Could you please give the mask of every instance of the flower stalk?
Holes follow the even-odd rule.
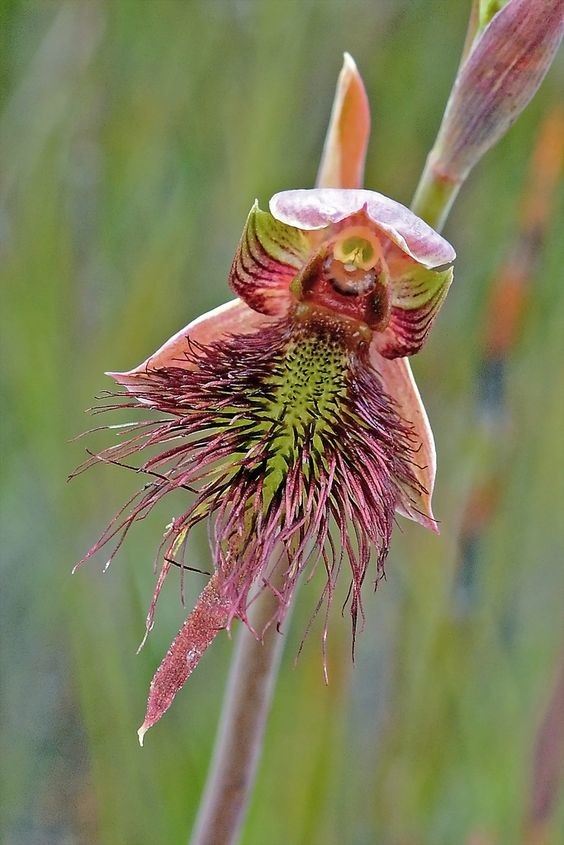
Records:
[[[427,164],[420,179],[411,207],[414,212],[431,225],[438,231],[442,230],[463,182],[440,174],[435,168]]]
[[[262,747],[264,732],[277,677],[285,639],[275,625],[270,624],[277,613],[278,599],[272,591],[262,591],[257,595],[249,613],[249,622],[254,631],[266,631],[259,641],[246,625],[240,627],[234,656],[230,668],[219,729],[205,788],[189,845],[234,845],[237,841],[254,783]],[[278,585],[283,585],[279,574]]]

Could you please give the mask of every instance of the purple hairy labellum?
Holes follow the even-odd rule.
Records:
[[[439,234],[399,203],[366,189],[336,187],[282,192],[271,199],[269,212],[253,205],[232,265],[229,283],[239,298],[190,323],[133,371],[109,374],[126,390],[111,407],[132,407],[142,418],[121,430],[122,441],[88,460],[136,467],[147,482],[114,519],[84,559],[113,542],[114,553],[131,527],[172,491],[185,491],[186,507],[167,527],[160,549],[161,566],[147,620],[147,633],[152,627],[156,601],[170,567],[183,564],[189,530],[204,519],[209,524],[213,574],[154,677],[141,735],[163,715],[217,633],[237,618],[248,623],[248,607],[256,590],[270,590],[277,597],[277,609],[270,623],[281,624],[302,573],[322,567],[326,582],[316,610],[331,602],[339,574],[348,570],[353,636],[362,610],[361,589],[372,561],[374,584],[382,577],[396,512],[437,531],[430,503],[436,466],[432,436],[406,357],[421,349],[451,282],[455,251]],[[364,92],[352,60],[346,59],[322,169],[324,183],[355,183],[362,168],[366,136],[348,137],[339,109],[354,103],[353,125],[366,133],[368,125]]]

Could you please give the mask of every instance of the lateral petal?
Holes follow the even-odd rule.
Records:
[[[229,276],[229,283],[233,290],[254,310],[264,314],[279,315],[286,313],[290,302],[289,286],[291,282],[306,263],[310,252],[310,245],[305,234],[297,228],[279,221],[268,212],[260,210],[256,201],[247,218],[243,233],[233,261]]]
[[[436,472],[436,456],[434,440],[428,417],[415,381],[407,358],[388,359],[381,356],[373,343],[370,349],[370,359],[373,367],[381,376],[384,389],[395,401],[397,410],[401,417],[413,425],[413,434],[417,444],[417,462],[413,468],[416,477],[422,488],[420,496],[415,496],[411,490],[406,492],[406,499],[395,508],[401,514],[438,534],[439,529],[433,514],[431,502]]]
[[[374,341],[380,354],[388,358],[403,357],[417,353],[424,343],[450,286],[453,276],[453,268],[435,271],[427,269],[411,261],[404,261],[396,276],[393,270],[390,281],[391,301],[391,309],[389,323],[384,331],[375,335]],[[396,268],[399,262],[395,262]]]

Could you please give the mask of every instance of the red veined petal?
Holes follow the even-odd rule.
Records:
[[[268,212],[261,211],[256,201],[249,214],[230,270],[229,281],[231,287],[249,306],[260,313],[272,315],[282,315],[287,312],[290,302],[289,285],[306,263],[310,253],[310,244],[304,232],[297,228],[285,224],[276,219]]]
[[[389,321],[385,330],[375,334],[374,343],[380,354],[388,358],[402,357],[415,354],[423,345],[447,293],[453,278],[453,269],[437,270],[429,270],[409,260],[394,261],[390,268],[390,298],[391,308]]]

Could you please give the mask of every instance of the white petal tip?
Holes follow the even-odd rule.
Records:
[[[147,640],[148,635],[150,631],[150,627],[147,627],[144,635],[136,651],[136,655],[138,655],[142,650]]]
[[[413,506],[407,507],[400,505],[396,507],[397,512],[402,516],[416,523],[429,530],[436,535],[440,535],[440,527],[439,523],[434,516],[430,508],[424,511],[420,510]]]
[[[137,731],[139,743],[140,746],[143,747],[144,741],[144,737],[148,729],[148,725],[147,727],[144,722],[143,724]]]
[[[133,377],[137,374],[133,371],[125,372],[118,372],[108,371],[103,374],[111,378],[118,383],[123,384],[126,380],[130,380],[133,375]]]
[[[410,518],[415,521],[423,527],[429,530],[436,535],[440,535],[440,527],[438,522],[433,515],[432,512],[426,513],[420,513],[416,512],[408,515]]]

